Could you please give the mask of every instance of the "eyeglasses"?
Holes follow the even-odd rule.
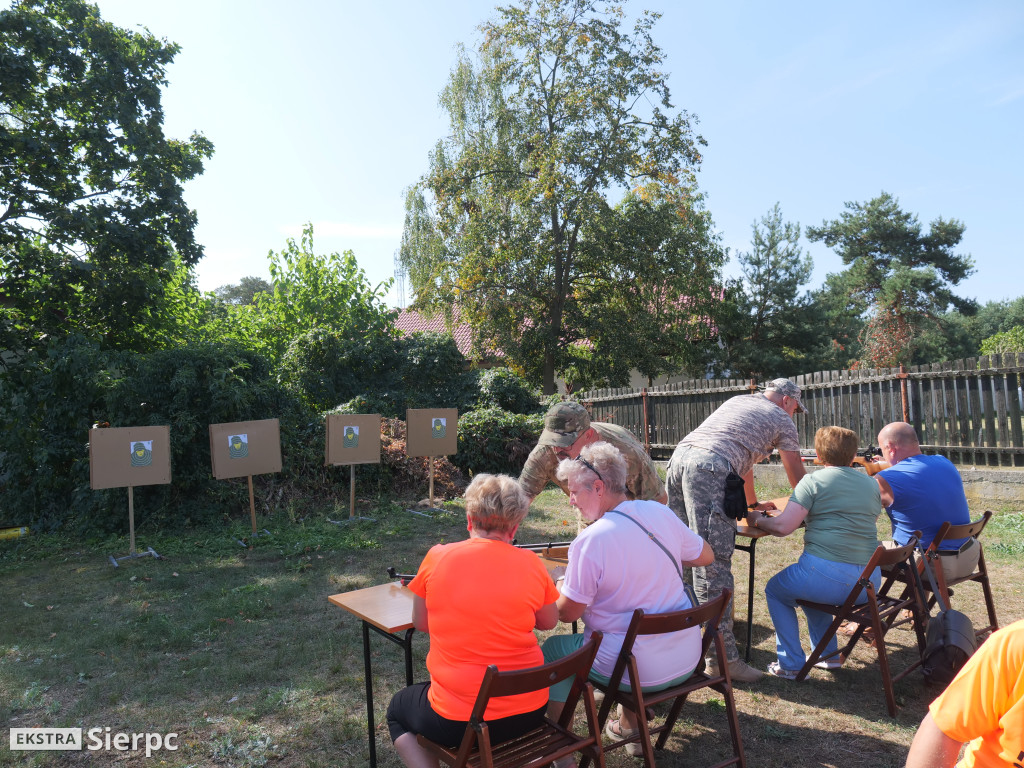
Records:
[[[589,462],[580,455],[576,457],[576,461],[583,464],[587,468],[590,470],[603,482],[603,478],[599,471]]]

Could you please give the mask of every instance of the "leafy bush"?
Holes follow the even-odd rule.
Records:
[[[467,368],[467,362],[450,334],[427,332],[414,334],[400,341],[400,388],[405,396],[405,408],[429,408],[446,407],[466,410],[474,397],[474,378]]]
[[[486,407],[460,415],[458,427],[459,450],[452,460],[456,466],[471,475],[479,472],[502,473],[518,476],[528,455],[535,445],[543,428],[543,414],[528,415],[511,413],[495,407]]]
[[[360,394],[335,408],[331,412],[338,413],[369,414],[380,414],[385,418],[404,418],[405,414],[401,406],[404,401],[400,394],[390,391],[381,391],[366,395]]]
[[[30,525],[47,531],[62,527],[100,531],[123,530],[128,497],[125,488],[92,492],[89,480],[89,426],[99,421],[115,427],[170,425],[172,484],[135,488],[136,522],[196,523],[247,507],[247,489],[211,478],[208,424],[278,417],[282,423],[282,450],[288,472],[270,482],[287,482],[302,472],[306,486],[323,479],[321,423],[319,445],[309,445],[316,432],[315,414],[303,408],[276,384],[267,360],[237,343],[199,344],[142,355],[103,353],[95,343],[74,336],[52,343],[44,356],[31,352],[12,364],[0,378],[0,515],[5,525]]]
[[[170,425],[171,439],[172,481],[170,485],[136,489],[136,508],[146,517],[189,523],[212,518],[239,507],[238,489],[212,478],[209,444],[209,424],[272,418],[281,419],[282,454],[303,450],[297,428],[313,420],[315,414],[303,408],[275,382],[268,359],[236,342],[195,344],[126,359],[122,378],[110,389],[105,417],[113,426]],[[107,499],[106,510],[111,521],[122,521],[124,508],[115,492],[103,492]]]
[[[8,364],[0,377],[0,525],[28,525],[45,530],[55,530],[73,512],[88,514],[94,499],[89,487],[88,431],[93,422],[102,419],[105,398],[115,376],[120,358],[115,354],[101,352],[99,345],[79,335],[50,342],[44,352],[30,351]]]
[[[343,412],[379,413],[387,417],[404,419],[408,408],[454,407],[464,411],[474,398],[473,377],[466,369],[466,361],[449,334],[418,333],[401,340],[379,333],[354,340],[345,339],[329,329],[318,328],[299,336],[293,341],[283,359],[278,375],[283,384],[297,397],[318,411],[343,405]]]
[[[278,372],[278,378],[287,389],[310,406],[318,410],[329,409],[364,392],[387,389],[395,383],[395,371],[401,365],[400,350],[401,342],[386,333],[373,333],[359,339],[347,339],[335,331],[325,328],[315,328],[294,338],[282,359]]]
[[[986,355],[1016,353],[1024,353],[1024,326],[1016,326],[1006,331],[995,334],[983,340],[981,344],[981,352]]]
[[[508,368],[501,367],[490,369],[480,372],[477,382],[478,392],[476,408],[495,407],[512,413],[521,414],[536,413],[540,408],[538,393],[531,388],[523,378]]]

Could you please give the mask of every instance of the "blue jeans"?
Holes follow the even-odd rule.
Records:
[[[799,626],[796,611],[796,599],[802,599],[822,603],[840,605],[845,602],[863,570],[863,565],[834,562],[804,552],[796,563],[782,570],[768,581],[765,591],[769,611],[777,635],[777,653],[780,666],[785,670],[798,671],[803,667],[806,657],[801,643]],[[834,619],[834,615],[803,607],[807,620],[812,647],[816,647]],[[833,634],[823,655],[835,652],[839,643]],[[880,570],[876,568],[870,578],[876,590],[880,587]],[[861,593],[857,603],[867,602],[867,593]]]

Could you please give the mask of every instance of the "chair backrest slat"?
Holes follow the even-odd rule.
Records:
[[[488,698],[516,695],[546,688],[574,675],[581,673],[586,678],[596,653],[601,639],[601,632],[595,632],[582,647],[568,656],[543,666],[519,670],[500,672],[495,665],[489,665],[478,695],[477,706],[482,702],[485,706]]]
[[[985,511],[983,515],[979,520],[964,524],[953,525],[947,521],[942,524],[932,542],[931,549],[941,549],[941,542],[979,536],[993,515],[992,511]]]

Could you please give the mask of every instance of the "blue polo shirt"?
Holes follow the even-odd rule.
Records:
[[[914,531],[921,530],[921,546],[928,547],[942,524],[947,521],[954,525],[970,523],[970,514],[960,475],[955,466],[943,456],[919,454],[902,460],[878,474],[889,484],[893,494],[893,504],[886,509],[893,524],[893,540],[899,545],[905,545]],[[944,541],[942,549],[958,549],[967,539]]]

